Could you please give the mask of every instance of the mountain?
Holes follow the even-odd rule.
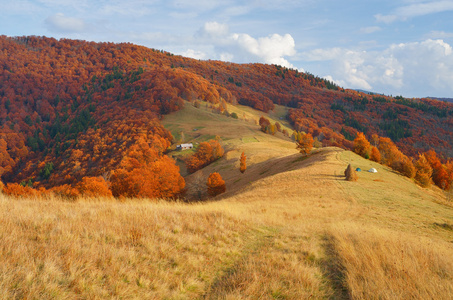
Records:
[[[371,95],[341,88],[328,81],[312,75],[274,65],[252,64],[235,64],[216,61],[202,61],[176,56],[170,53],[129,44],[100,43],[30,36],[13,38],[2,36],[0,40],[0,108],[0,174],[3,182],[15,182],[36,187],[51,188],[59,187],[61,192],[71,194],[78,183],[89,183],[100,176],[106,181],[116,183],[112,189],[114,195],[136,196],[138,192],[133,192],[136,182],[153,179],[148,195],[159,197],[172,197],[183,192],[185,184],[176,163],[165,154],[175,139],[161,124],[162,118],[182,109],[186,104],[201,101],[219,107],[238,104],[248,106],[263,113],[272,113],[278,105],[287,109],[288,128],[310,133],[324,146],[337,146],[351,150],[357,132],[363,132],[370,138],[372,134],[390,137],[405,154],[416,158],[418,153],[433,148],[445,163],[453,152],[453,104],[429,99],[412,99]]]

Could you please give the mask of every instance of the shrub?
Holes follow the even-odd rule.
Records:
[[[112,193],[109,188],[108,183],[101,177],[83,177],[81,182],[77,183],[77,188],[83,196],[90,197],[112,197]]]
[[[28,186],[23,186],[19,184],[15,183],[8,183],[3,189],[3,193],[10,196],[17,197],[35,197],[39,196],[39,192],[36,190]]]
[[[75,188],[70,185],[66,184],[63,185],[54,187],[51,190],[52,193],[57,196],[63,198],[73,200],[80,196],[80,192]]]

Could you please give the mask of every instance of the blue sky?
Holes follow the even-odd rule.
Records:
[[[318,76],[327,78],[346,88],[362,89],[392,95],[402,95],[408,97],[422,97],[426,96],[453,97],[453,1],[399,0],[388,1],[318,0],[252,0],[247,2],[234,0],[132,0],[128,1],[106,0],[95,1],[81,0],[0,0],[0,34],[11,36],[34,35],[95,41],[130,42],[195,58],[231,61],[241,63],[249,62],[274,63],[309,72]]]

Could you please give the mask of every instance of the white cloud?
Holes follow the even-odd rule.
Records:
[[[391,23],[397,20],[406,20],[406,19],[425,15],[443,12],[449,11],[453,11],[453,1],[449,0],[443,1],[424,1],[421,3],[416,3],[400,7],[396,9],[393,13],[388,15],[376,14],[375,17],[378,22]]]
[[[453,32],[437,31],[432,31],[425,35],[427,39],[446,39],[453,38]]]
[[[331,74],[325,76],[345,87],[352,88],[358,88],[397,95],[402,94],[406,96],[424,96],[440,94],[442,96],[453,95],[453,53],[452,46],[441,40],[433,40],[429,39],[422,42],[395,44],[382,51],[364,51],[335,48],[329,49],[319,49],[305,53],[306,61],[331,61]]]
[[[197,59],[206,59],[207,57],[207,56],[204,52],[191,49],[189,49],[186,51],[181,53],[181,55],[187,57]]]
[[[453,10],[453,1],[428,1],[423,3],[418,3],[402,7],[397,10],[398,15],[405,17],[413,17],[442,12],[449,11]]]
[[[277,34],[272,34],[266,37],[255,38],[248,34],[244,33],[230,33],[228,25],[216,22],[208,22],[194,35],[194,40],[199,43],[199,47],[211,46],[211,52],[208,56],[215,59],[219,59],[224,61],[245,62],[258,62],[272,64],[276,64],[292,68],[295,67],[284,57],[292,57],[296,55],[295,42],[290,34],[281,35]],[[180,54],[184,55],[185,51]]]
[[[361,27],[360,32],[367,34],[370,34],[381,30],[382,29],[378,26],[371,26],[373,27],[368,27],[362,28]]]
[[[48,17],[45,21],[46,25],[48,26],[49,30],[56,32],[69,33],[76,33],[85,31],[87,26],[86,26],[85,22],[81,19],[66,16],[62,13],[58,13]]]
[[[377,22],[387,23],[388,24],[393,22],[397,20],[398,20],[398,16],[394,15],[387,15],[377,14],[374,16]]]
[[[215,22],[206,22],[202,28],[198,31],[197,35],[201,37],[210,38],[215,38],[227,36],[229,33],[229,29],[228,25]]]

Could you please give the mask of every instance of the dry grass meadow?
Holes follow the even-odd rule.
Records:
[[[0,195],[0,299],[451,299],[453,292],[453,208],[437,188],[421,189],[410,180],[384,167],[337,148],[317,149],[307,158],[300,155],[289,140],[260,133],[254,123],[228,118],[203,111],[196,115],[201,119],[194,123],[170,120],[165,126],[187,131],[186,137],[203,139],[210,135],[221,135],[227,151],[225,157],[197,173],[186,177],[189,188],[195,176],[208,176],[210,172],[218,171],[227,182],[227,192],[210,201],[189,203],[131,199],[123,202],[99,199],[80,199],[74,203],[61,200],[14,199]],[[371,167],[378,168],[378,173],[359,172],[358,182],[347,182],[342,175],[348,163],[366,170]],[[246,173],[240,174],[238,158],[243,150],[248,157]],[[224,122],[225,127],[217,124],[219,119]]]

